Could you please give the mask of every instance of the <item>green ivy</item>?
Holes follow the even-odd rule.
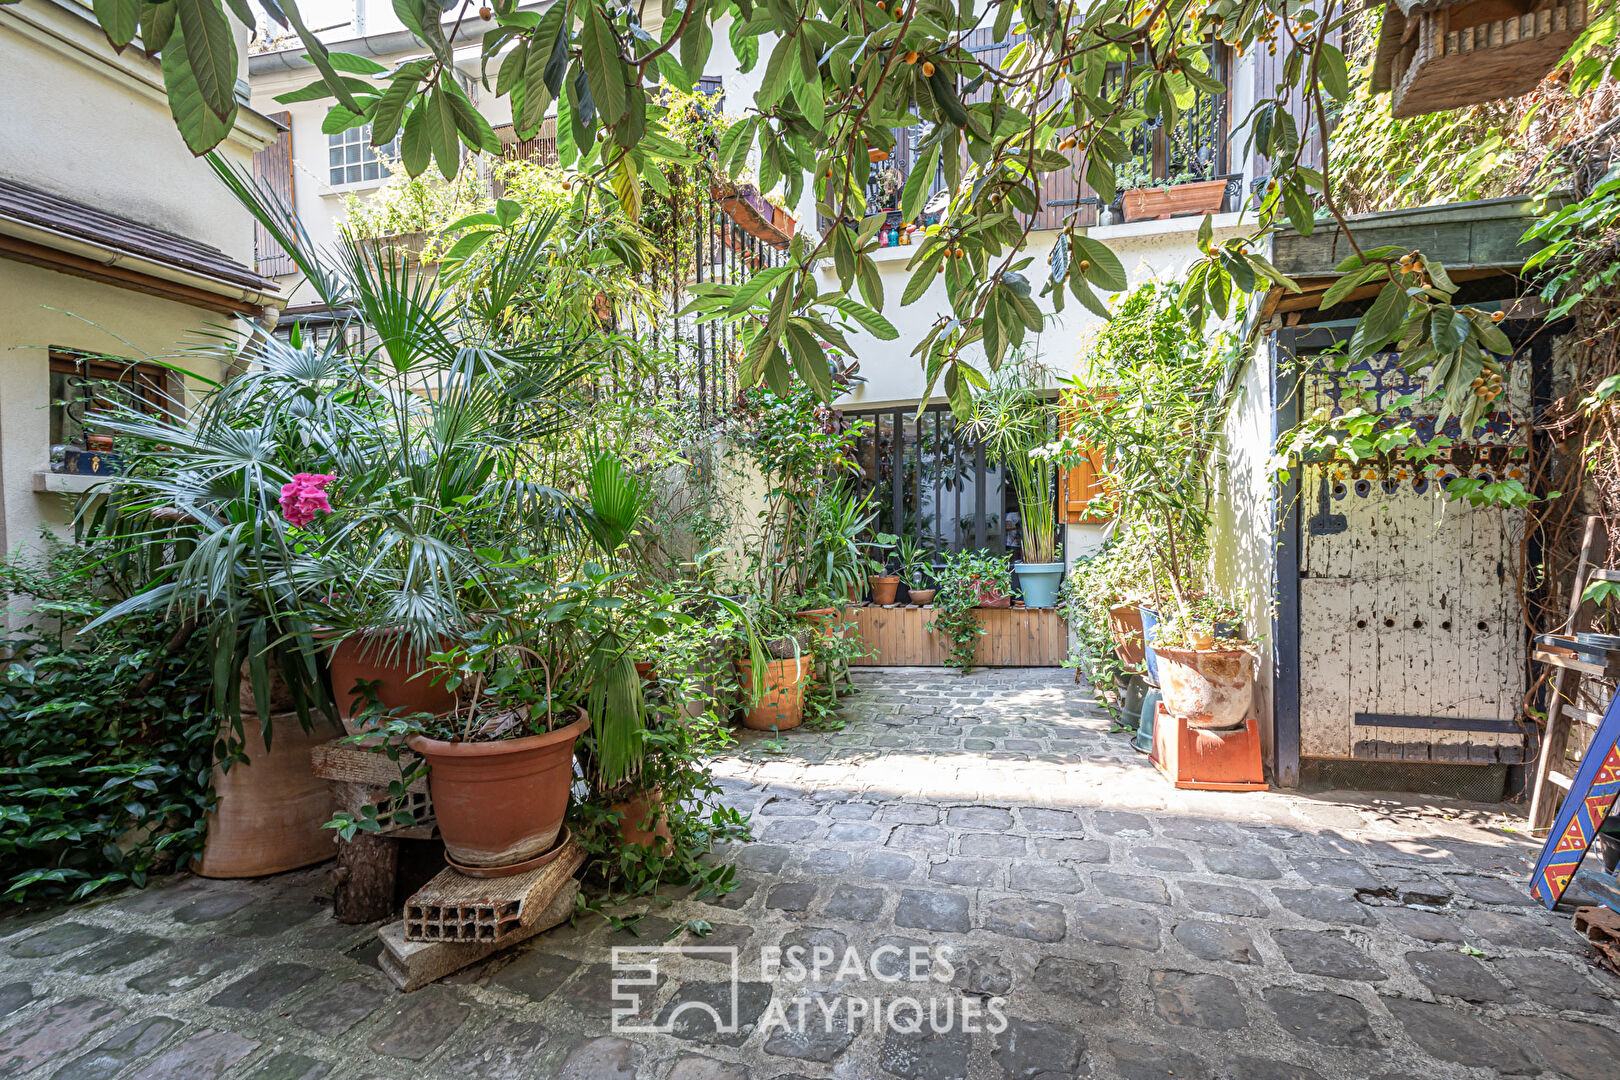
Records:
[[[13,660],[0,672],[0,867],[0,901],[31,901],[82,897],[125,882],[142,887],[153,872],[183,866],[202,849],[217,726],[206,714],[205,695],[209,677],[199,645],[149,619],[132,618],[106,630],[82,636],[73,631],[104,611],[109,584],[82,550],[57,547],[43,560],[14,559],[0,566],[0,585],[21,604],[12,614],[18,625],[3,640]]]
[[[930,632],[943,634],[950,643],[946,664],[966,672],[972,667],[978,638],[986,632],[976,615],[982,597],[989,594],[1007,595],[1011,592],[1010,567],[1006,556],[977,551],[965,550],[943,553],[941,566],[934,572],[939,586],[933,605],[936,616],[928,628]]]

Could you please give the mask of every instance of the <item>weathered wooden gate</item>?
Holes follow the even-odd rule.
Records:
[[[1302,481],[1299,602],[1300,753],[1303,757],[1492,764],[1521,762],[1525,752],[1524,730],[1518,720],[1525,686],[1525,626],[1516,595],[1524,512],[1471,505],[1441,495],[1443,484],[1458,475],[1493,481],[1512,477],[1519,469],[1509,451],[1529,397],[1527,383],[1509,390],[1510,409],[1472,440],[1462,440],[1453,420],[1441,434],[1455,443],[1421,470],[1402,464],[1376,466],[1334,461],[1309,466]],[[1392,353],[1337,373],[1320,367],[1305,374],[1303,411],[1344,409],[1356,394],[1375,393],[1387,404],[1415,389],[1422,376],[1407,376]],[[1436,439],[1432,421],[1407,413],[1426,445]]]

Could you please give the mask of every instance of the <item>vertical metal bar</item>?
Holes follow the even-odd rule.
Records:
[[[985,455],[982,443],[975,439],[975,466],[974,475],[975,497],[975,545],[978,550],[984,550],[987,545],[986,504],[986,488],[987,484]]]
[[[959,552],[962,548],[962,499],[963,485],[959,459],[963,449],[960,432],[953,415],[948,422],[950,426],[951,454],[955,494],[950,545],[951,550]]]
[[[894,453],[892,474],[893,478],[892,505],[893,513],[892,532],[897,536],[902,534],[904,530],[903,498],[904,482],[904,424],[901,410],[894,410],[891,419],[893,434]]]
[[[941,420],[942,410],[935,408],[933,412],[934,442],[934,503],[935,523],[934,534],[935,546],[942,544],[944,539],[943,526],[943,508],[942,487],[945,455],[942,440],[942,425]]]

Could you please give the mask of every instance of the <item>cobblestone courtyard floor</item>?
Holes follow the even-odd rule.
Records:
[[[1620,982],[1595,969],[1566,922],[1530,904],[1523,886],[1533,849],[1495,809],[1350,794],[1221,794],[1173,791],[1109,724],[1068,672],[995,670],[962,678],[931,671],[860,672],[842,732],[751,736],[717,766],[731,804],[754,812],[758,842],[732,851],[741,887],[714,904],[681,900],[648,913],[638,938],[595,921],[558,929],[430,988],[400,996],[376,967],[374,930],[331,921],[324,867],[252,883],[187,878],[53,915],[0,922],[0,1077],[300,1080],[380,1077],[722,1080],[1063,1077],[1285,1080],[1543,1075],[1602,1080],[1620,1076]],[[673,1033],[611,1035],[610,946],[656,943],[690,917],[713,922],[706,944],[740,947],[739,1032],[719,1035],[694,1009],[679,1014]],[[730,1004],[723,963],[691,956],[664,961],[644,1019],[669,1018],[684,1001]],[[943,1035],[850,1008],[851,1000],[903,996],[959,1010]],[[789,969],[762,979],[760,947],[798,945],[863,965],[796,982]],[[932,960],[919,953],[918,983],[859,976],[909,974],[910,949],[949,946]],[[980,1031],[963,1031],[962,1017],[980,1009]],[[805,1027],[797,1029],[794,1002],[809,1002]]]

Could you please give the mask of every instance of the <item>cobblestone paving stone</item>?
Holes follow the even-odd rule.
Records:
[[[412,995],[398,995],[375,965],[374,929],[332,922],[324,867],[250,883],[185,878],[49,916],[0,921],[0,1078],[440,1080],[885,1080],[1055,1080],[1062,1077],[1266,1080],[1528,1076],[1613,1080],[1620,1060],[1620,983],[1593,966],[1566,921],[1531,904],[1522,886],[1534,851],[1499,808],[1340,792],[1221,794],[1172,790],[1065,671],[864,671],[845,705],[843,730],[744,737],[716,766],[728,804],[756,813],[758,842],[716,855],[736,863],[739,889],[718,901],[679,897],[649,913],[639,938],[596,921],[566,926]],[[711,956],[667,958],[637,1017],[668,1022],[670,1033],[612,1033],[611,946],[658,943],[687,918],[714,924],[705,944],[740,948],[739,1031],[723,1032],[696,1005],[729,1005],[728,967]],[[1004,1030],[907,1031],[850,1011],[851,1000],[918,996],[982,1015],[999,996]],[[806,981],[760,970],[760,947],[797,945],[855,954],[898,984],[829,969]],[[766,1030],[769,1008],[800,999],[810,1011],[805,1031]],[[905,950],[945,945],[953,948],[945,966]],[[821,1008],[841,1010],[830,1027],[814,1021]]]

